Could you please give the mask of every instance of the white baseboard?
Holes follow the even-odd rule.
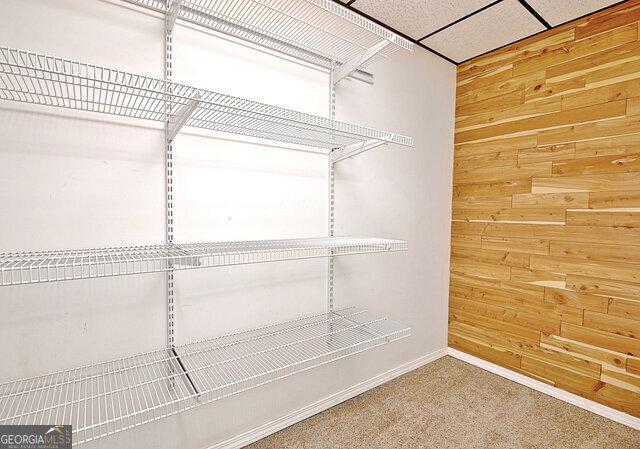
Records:
[[[368,380],[348,388],[317,402],[239,435],[211,446],[207,449],[237,449],[270,435],[284,428],[303,420],[373,388],[447,355],[449,348],[443,348],[399,367],[374,377]]]
[[[513,381],[591,412],[635,429],[640,431],[640,419],[628,414],[584,398],[566,391],[544,383],[508,369],[452,348],[448,348],[448,355]]]

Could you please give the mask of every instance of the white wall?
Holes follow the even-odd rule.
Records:
[[[336,306],[361,305],[414,327],[412,337],[284,380],[86,445],[90,447],[203,448],[267,422],[379,374],[446,346],[448,266],[455,79],[455,67],[418,48],[414,54],[397,53],[389,64],[375,66],[376,85],[344,81],[337,90],[337,118],[415,136],[416,148],[382,147],[336,165],[336,234],[407,239],[409,252],[345,257],[336,260]],[[4,102],[0,103],[0,252],[153,243],[164,242],[164,161],[163,132],[157,124]],[[177,242],[236,239],[284,238],[325,235],[327,217],[327,165],[325,156],[261,145],[236,137],[216,139],[204,131],[186,130],[175,140],[175,236]],[[0,288],[0,382],[160,348],[166,343],[164,274],[157,274]],[[161,77],[163,64],[163,21],[156,15],[141,11],[117,0],[3,0],[0,4],[0,44]],[[176,273],[176,340],[178,344],[325,310],[326,260],[317,259]],[[328,112],[328,74],[178,23],[175,33],[175,81],[322,115]]]

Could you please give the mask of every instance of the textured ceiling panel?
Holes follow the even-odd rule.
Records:
[[[500,47],[541,31],[545,30],[544,26],[534,17],[516,0],[506,0],[473,16],[422,41],[427,46],[459,62]]]
[[[403,0],[399,1],[383,0],[356,0],[351,6],[378,20],[415,39],[419,39],[434,31],[491,3],[494,0]]]
[[[531,0],[527,0],[528,4],[534,8],[546,21],[553,26],[561,24],[614,4],[620,0]]]

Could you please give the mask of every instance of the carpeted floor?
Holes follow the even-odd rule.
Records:
[[[251,445],[247,449],[327,449],[464,448],[489,448],[640,449],[640,432],[578,408],[450,357],[445,357],[375,389],[358,396]]]

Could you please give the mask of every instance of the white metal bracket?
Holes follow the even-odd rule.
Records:
[[[369,60],[393,42],[385,39],[366,50],[359,56],[350,61],[347,61],[336,69],[332,71],[332,80],[333,84],[336,84],[344,78],[350,75]]]
[[[185,104],[181,106],[179,110],[169,119],[167,137],[167,142],[172,142],[180,130],[185,124],[199,104],[200,104],[201,94],[198,93]]]
[[[182,0],[173,0],[170,6],[167,11],[166,24],[168,34],[172,32],[177,18],[180,11],[181,7]]]
[[[331,159],[332,163],[335,163],[372,149],[382,145],[388,144],[392,140],[394,136],[393,134],[389,134],[385,139],[371,139],[366,141],[348,145],[332,150],[331,155]]]

